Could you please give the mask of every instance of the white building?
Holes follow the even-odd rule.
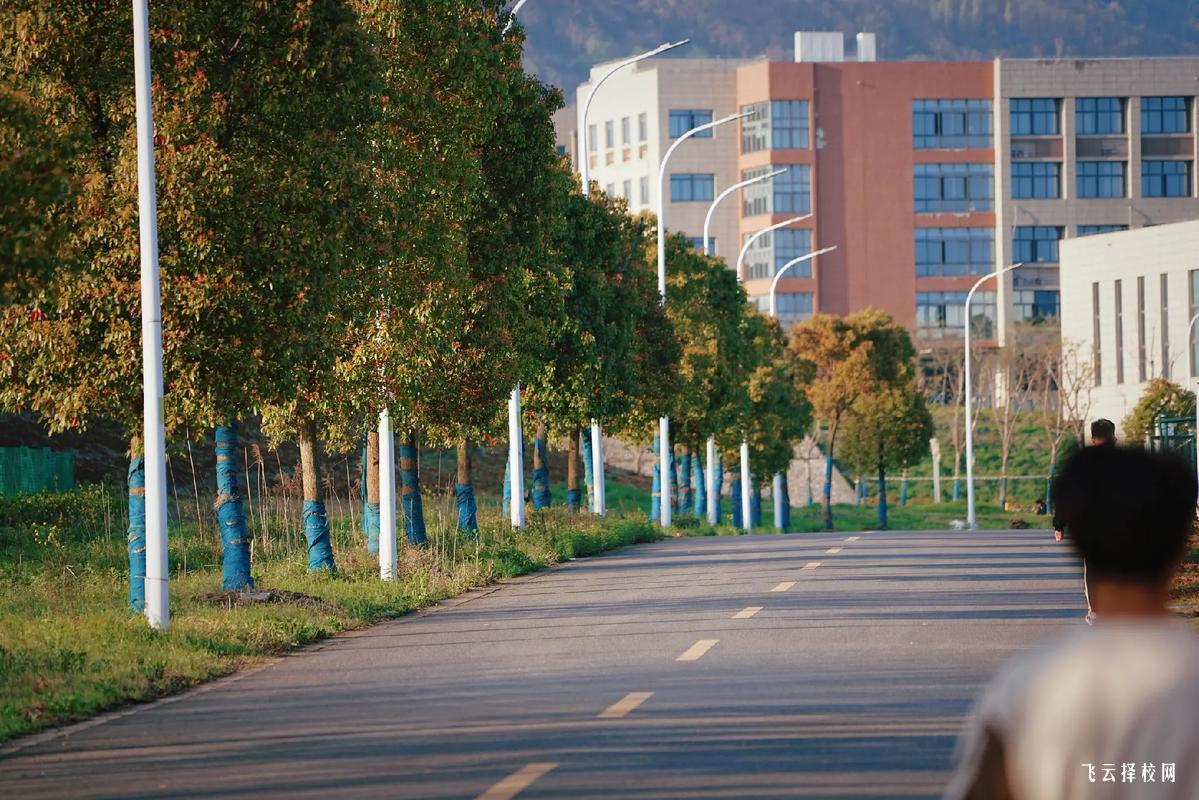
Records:
[[[1194,381],[1199,353],[1194,334],[1188,330],[1190,320],[1199,310],[1199,219],[1065,240],[1060,243],[1061,325],[1064,354],[1082,363],[1065,372],[1081,376],[1091,387],[1091,418],[1107,417],[1119,426],[1140,398],[1149,379],[1162,376],[1184,386]]]

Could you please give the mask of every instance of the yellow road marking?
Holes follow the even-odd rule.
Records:
[[[860,540],[860,536],[852,536],[847,538],[845,541],[848,542],[855,542]]]
[[[613,719],[622,718],[628,714],[651,697],[654,692],[632,692],[600,713],[598,718],[603,719]]]
[[[740,611],[733,615],[732,619],[747,619],[752,617],[762,610],[763,607],[750,606]]]
[[[781,582],[776,585],[770,592],[784,592],[788,590],[794,586],[796,582],[794,581],[790,581],[786,582]]]
[[[720,640],[714,639],[709,640],[699,640],[686,651],[675,660],[677,661],[696,661],[715,645]]]
[[[812,570],[820,566],[822,562],[817,561],[813,561],[808,563],[801,569],[806,570]]]
[[[826,554],[836,554],[842,552],[843,548],[841,547],[833,547],[826,550]]]
[[[495,784],[485,792],[478,796],[477,800],[510,800],[537,780],[558,766],[556,762],[539,762],[529,764]]]

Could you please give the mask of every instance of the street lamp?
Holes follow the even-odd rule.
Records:
[[[741,501],[742,507],[742,528],[747,531],[752,530],[750,494],[749,448],[747,439],[743,439],[740,450]],[[741,275],[745,258],[753,244],[770,232],[810,219],[813,214],[809,213],[765,227],[749,237],[744,244],[739,254],[736,264],[736,273],[740,282],[744,284],[745,278]]]
[[[521,8],[528,0],[518,0],[518,1],[511,10],[509,18],[504,28],[502,33],[506,35],[507,34],[516,18],[517,13],[519,12]]]
[[[777,313],[776,292],[779,281],[786,271],[793,266],[812,260],[821,255],[837,249],[835,245],[806,254],[794,259],[785,264],[781,269],[777,270],[772,282],[769,293],[769,313],[771,317],[777,319]],[[782,531],[784,509],[780,502],[783,495],[783,482],[786,478],[784,474],[780,473],[774,476],[772,488],[774,500],[774,523],[777,530]]]
[[[971,355],[971,327],[970,304],[975,293],[983,283],[1023,266],[1021,262],[990,273],[978,279],[969,291],[965,300],[964,313],[965,318],[964,353],[965,428],[968,507],[967,524],[970,530],[977,530],[975,491],[973,472],[973,431]]]
[[[658,284],[662,307],[666,306],[666,262],[664,217],[665,201],[665,177],[669,159],[683,142],[702,132],[750,115],[750,111],[729,115],[718,120],[700,125],[686,132],[673,143],[664,156],[659,167],[657,207],[657,250]],[[663,527],[669,527],[671,523],[671,454],[669,432],[669,415],[659,419],[661,492],[660,497],[660,522]]]
[[[736,183],[721,192],[710,205],[705,217],[703,232],[703,252],[705,256],[710,255],[710,224],[717,206],[727,197],[738,190],[753,184],[773,178],[786,172],[791,167],[784,167],[756,177]],[[709,436],[707,441],[705,474],[706,498],[706,510],[709,523],[714,526],[718,524],[716,488],[715,479],[716,446],[714,436]]]
[[[624,68],[688,43],[689,39],[676,42],[663,44],[654,49],[620,62],[613,66],[590,88],[583,106],[579,134],[579,153],[578,157],[583,197],[590,197],[589,155],[587,136],[589,111],[596,92],[600,86],[617,72]],[[602,429],[600,422],[593,418],[590,422],[590,434],[592,446],[592,469],[593,477],[592,512],[603,517],[606,513],[606,489],[604,465]],[[526,0],[522,0],[513,10],[514,14]]]
[[[159,278],[155,159],[154,154],[150,51],[148,28],[148,0],[133,0],[133,15],[139,228],[143,374],[143,442],[145,481],[145,530],[144,611],[151,628],[166,630],[169,625],[169,590],[168,529],[166,497],[165,434],[163,411],[162,315]]]

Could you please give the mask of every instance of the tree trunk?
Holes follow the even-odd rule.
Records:
[[[881,460],[878,465],[879,490],[878,494],[877,515],[879,530],[888,530],[888,510],[885,468]]]
[[[551,493],[549,481],[549,472],[547,456],[547,441],[548,433],[546,423],[539,419],[534,440],[533,465],[533,492],[532,497],[534,509],[545,509],[551,507]]]
[[[238,590],[254,587],[251,571],[250,540],[243,503],[237,457],[239,446],[239,435],[236,421],[230,421],[227,425],[216,427],[215,434],[216,476],[217,494],[213,506],[221,536],[223,573],[222,586],[223,591]]]
[[[578,512],[581,504],[581,494],[579,488],[579,475],[580,437],[584,435],[582,430],[577,427],[572,429],[568,437],[567,460],[567,487],[566,502],[568,509],[573,512]]]
[[[750,530],[760,528],[762,524],[761,517],[761,489],[760,478],[756,475],[751,476],[750,514],[751,516],[750,523]]]
[[[739,477],[732,480],[730,486],[730,497],[732,525],[739,530],[743,527],[743,513],[741,497],[742,488],[740,479]]]
[[[717,451],[714,472],[713,490],[715,497],[716,525],[719,525],[722,517],[722,499],[724,472],[722,457],[719,451]]]
[[[824,531],[834,531],[834,525],[832,503],[832,480],[834,465],[834,449],[837,430],[837,425],[835,422],[830,429],[828,440],[828,451],[826,455],[824,492]]]
[[[953,481],[952,498],[956,503],[960,497],[961,479],[962,450],[955,450],[953,469]]]
[[[581,456],[583,464],[583,474],[586,490],[586,502],[589,509],[594,507],[594,473],[593,450],[590,432],[589,428],[582,428],[575,437],[576,441],[581,441]],[[637,469],[639,473],[641,453],[638,449],[638,462]]]
[[[690,514],[693,509],[692,462],[695,457],[692,449],[689,445],[681,456],[680,467],[680,511],[685,514]]]
[[[366,439],[365,495],[366,499],[363,510],[363,528],[367,537],[368,551],[372,553],[379,553],[380,519],[380,444],[378,430],[368,431]]]
[[[423,514],[423,503],[419,479],[419,455],[415,431],[409,431],[405,442],[400,445],[400,467],[402,483],[402,501],[405,520],[405,533],[410,544],[422,547],[427,544],[426,526]]]
[[[706,476],[702,458],[697,450],[692,456],[692,464],[693,504],[692,508],[695,516],[701,520],[705,518],[707,505],[706,496],[707,498]]]
[[[140,441],[135,437],[131,442],[131,457],[128,470],[128,510],[129,524],[127,536],[127,544],[129,567],[129,601],[131,609],[140,613],[145,607],[146,538],[145,473],[144,458]]]
[[[650,513],[650,518],[651,522],[661,520],[661,497],[662,479],[660,463],[660,458],[655,458],[653,463],[652,472],[652,479]],[[660,451],[660,437],[655,435],[653,439],[653,453],[657,456]]]
[[[336,571],[325,504],[319,497],[319,445],[316,439],[316,425],[310,421],[301,422],[299,433],[299,443],[301,462],[303,498],[303,525],[308,547],[308,568],[310,572],[322,570]]]
[[[456,464],[456,481],[455,492],[458,515],[458,529],[473,535],[478,533],[477,514],[477,506],[473,486],[473,465],[470,444],[468,440],[464,439],[457,443]]]
[[[1009,451],[1006,446],[1001,455],[1001,472],[999,486],[999,495],[998,500],[1001,511],[1006,511],[1007,503],[1007,479],[1009,456]]]
[[[782,474],[781,489],[780,496],[774,500],[779,503],[782,511],[781,518],[781,532],[785,533],[789,532],[791,516],[789,489],[786,471]]]

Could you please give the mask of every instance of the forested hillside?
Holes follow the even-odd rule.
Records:
[[[529,35],[525,66],[555,84],[569,89],[585,78],[589,64],[653,46],[668,39],[692,38],[692,44],[679,55],[749,57],[765,54],[778,59],[792,58],[793,30],[876,31],[881,59],[947,59],[1009,57],[1171,55],[1199,54],[1199,2],[1192,0],[887,0],[750,0],[530,0],[520,13]]]

